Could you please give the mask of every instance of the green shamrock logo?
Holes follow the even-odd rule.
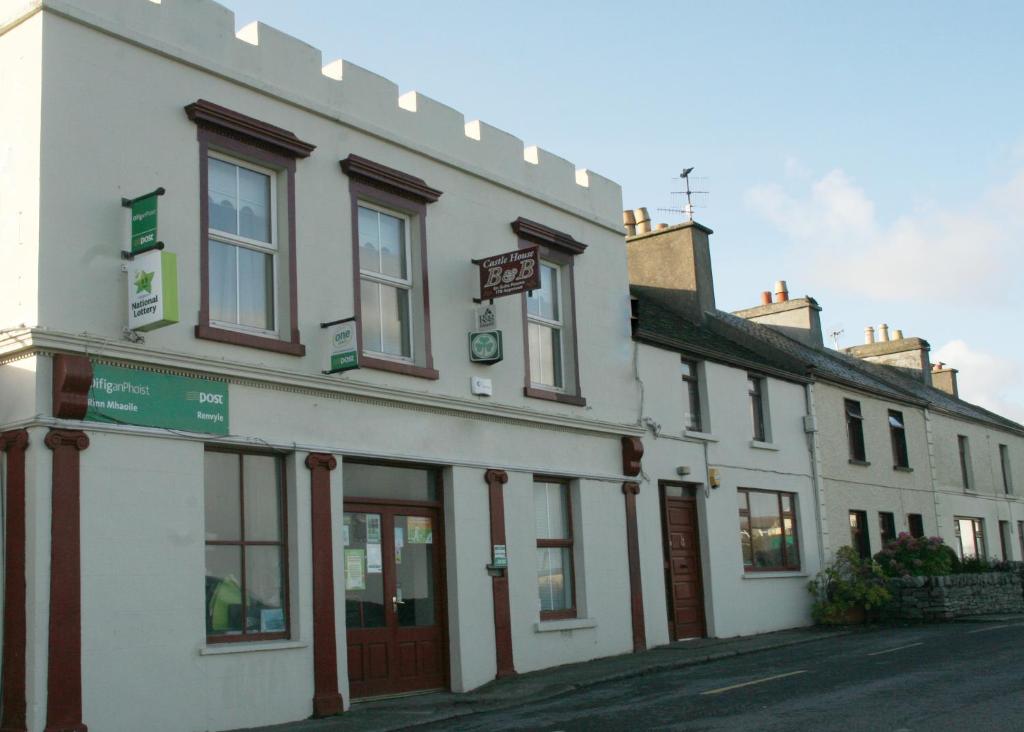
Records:
[[[134,282],[136,289],[136,294],[140,294],[144,292],[148,293],[152,293],[152,282],[156,272],[146,272],[141,270],[136,273]]]

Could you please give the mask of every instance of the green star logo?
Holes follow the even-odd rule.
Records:
[[[156,272],[147,272],[139,270],[135,275],[134,284],[136,288],[136,294],[147,293],[152,293],[152,282]]]

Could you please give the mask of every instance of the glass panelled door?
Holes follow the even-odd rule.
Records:
[[[373,696],[444,687],[445,683],[445,637],[439,591],[439,564],[442,558],[437,509],[346,504],[343,530],[349,677],[353,697]]]

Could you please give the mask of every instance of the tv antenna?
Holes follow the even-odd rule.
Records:
[[[663,212],[674,213],[686,216],[687,220],[693,222],[693,212],[695,205],[693,202],[694,196],[707,196],[709,192],[705,190],[692,190],[690,184],[690,175],[695,167],[688,167],[683,170],[679,176],[684,182],[685,190],[681,191],[672,191],[670,195],[685,195],[686,199],[685,207],[681,208],[659,208],[658,210]]]
[[[830,337],[832,338],[836,352],[840,350],[839,342],[839,338],[845,331],[840,325],[838,328],[830,333]]]

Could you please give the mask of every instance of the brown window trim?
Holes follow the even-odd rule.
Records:
[[[201,99],[185,107],[186,114],[196,125],[199,145],[200,253],[200,306],[195,333],[196,338],[299,356],[305,355],[305,346],[301,344],[298,322],[297,255],[295,188],[296,159],[308,157],[315,146],[298,139],[293,133]],[[209,232],[208,189],[208,155],[211,148],[238,156],[273,169],[286,178],[287,237],[288,243],[287,256],[289,303],[289,324],[277,323],[281,338],[252,334],[211,325],[209,311]]]
[[[421,179],[355,155],[351,155],[340,161],[341,169],[349,178],[352,236],[353,301],[360,366],[432,380],[439,379],[439,372],[434,368],[431,343],[429,285],[429,274],[427,256],[426,204],[436,201],[442,195],[441,191],[431,188]],[[420,281],[414,283],[414,290],[421,289],[423,321],[423,364],[402,362],[365,354],[362,345],[361,280],[359,263],[358,208],[360,201],[377,204],[408,214],[419,226]]]
[[[567,539],[537,539],[536,545],[538,549],[543,548],[568,548],[571,575],[572,579],[571,594],[572,607],[567,609],[552,611],[540,611],[539,616],[541,621],[572,619],[578,617],[578,609],[576,591],[577,579],[575,564],[573,505],[571,485],[569,479],[539,475],[534,475],[534,482],[558,484],[562,486],[565,491],[566,499],[566,521]]]
[[[784,518],[791,518],[793,523],[793,544],[798,560],[802,557],[799,539],[799,525],[795,508],[797,504],[797,494],[789,491],[780,491],[749,488],[739,488],[737,492],[745,497],[744,505],[739,507],[739,517],[747,517],[749,523],[749,493],[762,493],[775,495],[778,502],[779,518],[783,520],[782,528],[785,533]],[[784,540],[781,545],[784,557],[784,565],[777,567],[766,567],[744,566],[744,573],[764,573],[801,571],[801,563],[793,564],[789,561],[789,553]],[[782,510],[782,495],[788,495],[794,510],[789,513]]]
[[[284,457],[281,453],[252,450],[245,450],[219,446],[206,446],[204,452],[215,452],[236,455],[239,459],[239,508],[240,531],[244,537],[244,518],[245,514],[244,493],[244,470],[242,458],[247,455],[252,455],[273,457],[278,466],[278,486],[280,493],[280,541],[248,541],[243,538],[237,541],[223,540],[205,540],[204,546],[236,546],[243,547],[241,566],[242,597],[244,608],[246,580],[246,566],[244,546],[281,546],[282,588],[282,606],[285,624],[285,631],[270,633],[245,633],[245,616],[243,615],[243,631],[237,635],[206,635],[207,644],[220,644],[279,640],[291,638],[291,626],[288,513],[288,496]]]
[[[521,297],[524,356],[524,393],[526,397],[541,399],[576,406],[586,406],[586,400],[582,395],[579,372],[578,328],[575,292],[574,263],[575,255],[583,253],[587,246],[569,235],[521,217],[510,223],[512,228],[519,238],[519,250],[538,244],[540,258],[557,263],[568,272],[569,310],[571,314],[571,345],[573,356],[573,381],[575,392],[558,391],[533,385],[530,372],[528,314],[526,295]]]

